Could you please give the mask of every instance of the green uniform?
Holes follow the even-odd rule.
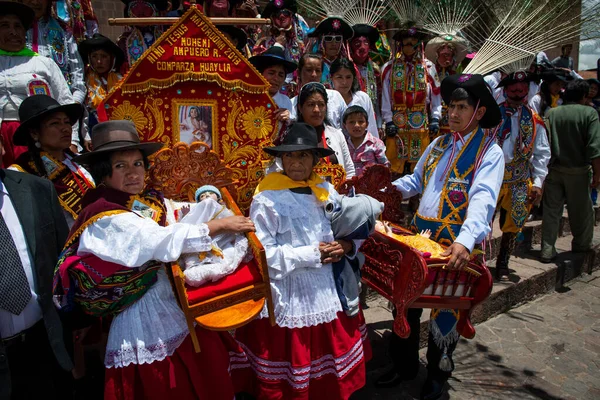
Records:
[[[542,258],[552,258],[555,254],[555,244],[558,236],[559,222],[563,212],[563,207],[566,200],[570,225],[573,236],[572,251],[585,251],[591,249],[594,221],[590,190],[591,160],[600,157],[600,125],[597,112],[591,107],[577,104],[567,104],[549,110],[546,117],[550,137],[551,157],[548,174],[545,181],[543,204],[542,245]]]

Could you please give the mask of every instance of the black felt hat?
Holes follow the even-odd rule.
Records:
[[[21,21],[21,22],[27,31],[30,28],[33,22],[35,17],[35,13],[33,9],[19,2],[13,1],[0,1],[0,15],[16,15]]]
[[[13,144],[20,146],[26,146],[28,143],[29,130],[38,126],[39,122],[45,117],[58,112],[64,112],[69,118],[72,126],[79,120],[83,113],[83,108],[81,104],[77,103],[62,105],[52,97],[45,95],[33,95],[25,99],[21,104],[18,111],[21,123],[15,132],[13,138]]]
[[[78,156],[72,159],[79,164],[93,164],[98,158],[98,156],[117,151],[140,150],[144,155],[149,156],[162,148],[165,144],[152,142],[141,143],[134,123],[127,120],[113,120],[100,123],[94,126],[91,134],[93,151]]]
[[[543,81],[550,83],[557,81],[567,82],[568,81],[572,79],[572,77],[571,76],[567,76],[565,72],[562,70],[556,70],[552,69],[554,70],[548,70],[541,73],[541,77]]]
[[[237,39],[237,44],[236,48],[240,51],[244,51],[243,50],[247,43],[247,35],[244,30],[236,27],[232,25],[217,25],[217,27],[221,32],[226,33],[234,39]]]
[[[521,70],[522,71],[517,71],[507,75],[506,77],[499,82],[498,87],[505,87],[513,84],[522,82],[527,83],[531,82],[534,78],[534,76],[528,72]]]
[[[364,24],[356,24],[352,26],[354,33],[353,37],[356,38],[361,37],[365,37],[369,39],[371,46],[375,47],[375,43],[379,40],[380,36],[379,31],[374,27],[370,25]]]
[[[288,74],[295,71],[298,67],[297,63],[289,61],[285,59],[285,55],[283,47],[278,45],[274,45],[261,54],[249,58],[250,63],[255,67],[261,72],[265,69],[270,66],[279,64],[283,65],[285,70],[286,74]]]
[[[296,0],[269,0],[269,1],[261,15],[264,18],[270,18],[272,14],[274,14],[278,11],[285,9],[290,10],[293,14],[297,13],[297,5]]]
[[[307,36],[312,37],[319,37],[330,34],[331,35],[339,35],[343,36],[343,40],[348,40],[352,38],[354,34],[353,28],[349,24],[343,20],[341,16],[332,16],[326,18],[319,22],[315,29]]]
[[[115,62],[114,69],[118,71],[125,60],[125,56],[122,49],[115,43],[108,38],[96,32],[92,37],[81,42],[78,46],[79,52],[84,63],[89,63],[89,55],[94,51],[101,49],[106,50],[109,54],[113,54],[115,58]]]
[[[284,153],[307,150],[315,151],[319,157],[325,157],[335,154],[333,150],[327,148],[319,147],[318,137],[315,128],[305,123],[297,122],[291,124],[288,128],[285,136],[282,142],[279,146],[263,148],[263,150],[270,155],[277,157],[281,156]]]
[[[479,106],[486,106],[486,112],[482,119],[478,123],[483,128],[492,128],[498,125],[502,120],[502,116],[498,105],[489,87],[485,81],[482,75],[474,74],[459,75],[457,74],[446,77],[441,84],[441,94],[443,99],[446,104],[450,104],[452,95],[455,89],[459,88],[463,88],[472,96],[479,100]]]
[[[400,42],[405,38],[412,37],[416,38],[420,41],[424,41],[428,39],[430,35],[421,27],[415,22],[405,22],[400,28],[393,36],[393,40]]]

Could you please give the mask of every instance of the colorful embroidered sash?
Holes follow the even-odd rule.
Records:
[[[443,245],[451,245],[458,235],[465,219],[469,200],[468,195],[474,176],[476,162],[487,143],[490,139],[486,137],[482,129],[478,129],[475,133],[470,136],[458,155],[452,162],[449,173],[447,174],[441,194],[439,210],[437,218],[423,217],[417,211],[412,222],[412,228],[416,233],[426,229],[432,230],[431,239]],[[433,147],[427,157],[423,174],[423,188],[426,188],[443,155],[453,140],[452,134],[448,134],[438,141],[437,145]]]
[[[392,121],[399,131],[398,136],[400,140],[400,146],[395,140],[386,140],[386,155],[390,161],[393,172],[403,173],[405,162],[413,163],[412,170],[430,142],[429,138],[427,109],[426,104],[428,79],[428,72],[424,61],[416,58],[412,61],[405,61],[403,57],[392,64],[390,75],[391,83],[391,94],[393,112]]]
[[[510,196],[510,208],[508,217],[512,220],[514,227],[503,226],[502,230],[506,232],[514,229],[519,233],[525,223],[531,209],[531,205],[528,200],[528,196],[531,184],[531,166],[530,161],[534,147],[538,124],[543,123],[537,114],[527,106],[524,105],[519,108],[519,136],[515,143],[513,158],[511,162],[505,163],[505,171],[499,201],[506,196]],[[508,129],[500,129],[497,134],[497,139],[498,143],[501,147],[511,134],[511,118],[506,109],[506,103],[503,103],[500,107],[504,122],[503,127]]]
[[[118,314],[143,296],[157,280],[157,273],[162,264],[154,260],[136,268],[129,268],[102,260],[93,254],[77,255],[79,239],[84,230],[95,222],[104,217],[133,211],[152,218],[162,226],[166,226],[166,211],[162,195],[154,190],[135,197],[103,186],[89,191],[84,198],[84,208],[72,229],[62,254],[55,270],[53,288],[54,295],[62,296],[63,310],[70,311],[77,305],[87,314],[99,317]]]
[[[21,171],[42,177],[47,176],[53,183],[57,192],[61,207],[69,213],[75,219],[77,218],[82,209],[82,200],[87,191],[95,187],[93,183],[79,170],[80,167],[74,163],[72,164],[78,168],[77,172],[73,171],[65,164],[55,159],[45,152],[41,152],[40,155],[47,174],[40,173],[29,152],[22,154],[16,161],[14,167]]]
[[[528,106],[522,106],[519,110],[519,136],[515,142],[513,158],[510,163],[506,163],[503,184],[521,182],[529,180],[531,174],[530,161],[533,151],[537,130],[537,122],[536,115]],[[507,140],[511,133],[511,118],[506,112],[506,103],[503,103],[500,108],[504,122],[503,127],[507,125],[508,129],[499,129],[497,133],[497,141],[501,149],[506,139]]]

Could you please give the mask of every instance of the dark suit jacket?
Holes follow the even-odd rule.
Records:
[[[50,344],[59,364],[66,370],[71,370],[73,365],[66,348],[63,338],[63,330],[59,316],[53,302],[53,272],[68,235],[68,227],[54,187],[51,181],[28,174],[8,170],[0,169],[0,179],[7,189],[24,232],[27,244],[31,257],[35,283],[35,290],[38,296],[38,300],[43,313],[43,320],[47,331]],[[0,342],[0,399],[10,399],[10,373],[8,367],[8,362],[3,345]]]

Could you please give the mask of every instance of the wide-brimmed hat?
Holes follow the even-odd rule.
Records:
[[[348,40],[353,37],[354,33],[353,28],[346,22],[345,22],[341,16],[331,16],[324,19],[318,23],[316,27],[308,36],[311,37],[319,37],[330,34],[331,35],[341,35],[343,38],[343,40]]]
[[[438,56],[438,50],[445,45],[453,45],[455,48],[455,53],[454,58],[457,65],[461,63],[466,56],[468,49],[466,40],[462,38],[455,35],[446,34],[446,35],[438,36],[428,41],[428,42],[425,48],[425,52],[426,58],[434,62]]]
[[[108,38],[96,32],[92,37],[83,41],[77,46],[82,59],[85,63],[89,63],[89,54],[96,50],[101,49],[106,50],[109,54],[113,54],[115,58],[115,64],[114,69],[119,70],[125,59],[125,56],[122,49],[115,43]]]
[[[35,18],[35,13],[33,9],[19,2],[13,1],[0,1],[0,16],[9,15],[16,15],[21,21],[21,22],[27,31],[30,28]]]
[[[565,71],[560,70],[556,70],[552,69],[554,70],[547,70],[541,73],[540,76],[542,80],[548,83],[551,83],[556,81],[560,81],[565,82],[569,81],[571,77],[566,75]]]
[[[115,120],[100,123],[94,126],[91,133],[93,151],[77,156],[73,160],[80,164],[93,164],[98,157],[111,152],[132,150],[139,149],[145,156],[149,156],[162,148],[164,144],[153,142],[141,143],[139,135],[133,122],[126,120]]]
[[[521,70],[509,74],[503,79],[498,83],[498,87],[505,87],[517,83],[527,83],[531,82],[534,78],[533,74],[526,71]]]
[[[236,27],[232,25],[217,25],[217,28],[222,32],[227,34],[233,38],[233,39],[237,39],[237,43],[236,47],[239,51],[243,51],[243,50],[247,43],[248,38],[246,32],[242,29]]]
[[[479,106],[486,106],[486,112],[483,117],[479,122],[480,127],[485,128],[492,128],[498,125],[502,120],[500,109],[489,87],[485,81],[482,75],[476,74],[472,74],[460,75],[457,74],[446,77],[441,84],[441,94],[445,104],[450,104],[452,95],[455,89],[459,88],[463,88],[472,96],[479,100]]]
[[[380,36],[379,31],[374,27],[370,25],[364,24],[356,24],[352,26],[352,28],[354,33],[353,38],[364,37],[368,38],[372,47],[375,47],[376,42],[379,40]]]
[[[45,117],[58,112],[64,112],[69,117],[71,125],[74,125],[81,117],[83,113],[83,108],[81,104],[77,103],[62,105],[52,97],[45,95],[35,95],[26,98],[21,104],[18,111],[21,123],[15,132],[13,138],[14,145],[23,146],[27,146],[30,129],[38,126],[39,122]]]
[[[277,13],[275,12],[285,9],[289,9],[293,14],[297,13],[297,5],[296,0],[269,0],[269,1],[261,15],[264,18],[270,18],[272,14]]]
[[[424,41],[431,36],[419,25],[415,22],[406,22],[401,25],[400,29],[393,35],[393,40],[400,42],[405,38],[409,37],[413,37],[420,41]]]
[[[319,147],[318,137],[315,128],[305,123],[297,122],[291,124],[288,128],[285,136],[282,142],[279,146],[263,148],[264,151],[270,155],[277,157],[280,157],[283,153],[287,153],[297,151],[310,150],[316,152],[319,157],[325,157],[335,154],[333,150],[327,148]]]
[[[268,67],[279,64],[283,65],[285,70],[286,74],[293,72],[298,68],[298,64],[294,62],[286,60],[285,55],[284,48],[279,45],[274,45],[268,49],[260,55],[254,56],[249,58],[250,63],[261,72]]]

